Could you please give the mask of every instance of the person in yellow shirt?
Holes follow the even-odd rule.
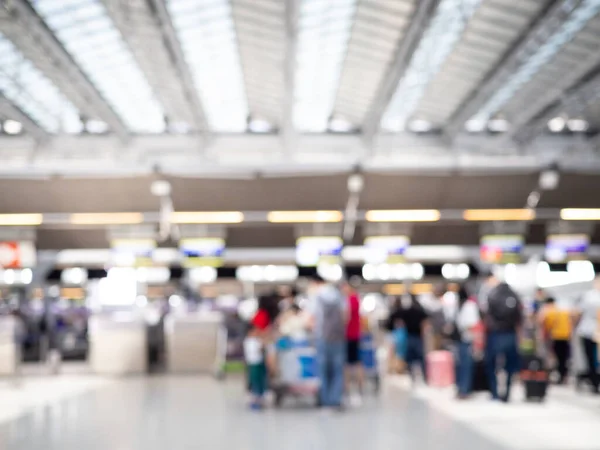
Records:
[[[550,339],[552,344],[552,349],[557,361],[557,369],[560,377],[558,383],[563,384],[566,380],[568,372],[568,364],[570,357],[570,342],[572,331],[572,323],[570,311],[556,307],[555,298],[550,297],[546,299],[546,304],[542,311],[540,319],[543,329]]]

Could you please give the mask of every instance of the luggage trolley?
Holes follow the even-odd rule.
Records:
[[[315,406],[319,406],[320,388],[320,382],[317,371],[317,365],[316,350],[312,344],[306,339],[299,340],[286,337],[282,337],[276,342],[277,362],[277,376],[272,383],[272,387],[275,397],[274,402],[276,407],[280,407],[286,397],[291,396],[297,398],[308,397],[313,399]]]

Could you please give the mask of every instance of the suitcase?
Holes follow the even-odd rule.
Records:
[[[549,381],[549,373],[545,366],[543,361],[541,358],[534,356],[524,356],[522,368],[520,376],[521,380],[524,384],[525,392],[525,398],[529,401],[533,400],[542,401],[544,400],[547,392]]]
[[[489,382],[485,360],[478,360],[480,361],[475,361],[474,365],[472,387],[472,392],[484,392],[489,391]]]
[[[451,386],[455,384],[455,371],[454,358],[452,352],[446,351],[433,351],[428,354],[426,358],[427,368],[427,381],[429,386],[442,388]]]

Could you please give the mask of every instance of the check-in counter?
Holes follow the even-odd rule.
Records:
[[[22,332],[19,328],[19,320],[12,316],[4,316],[0,318],[0,376],[12,376],[18,374],[20,366],[21,352],[16,338],[18,334]]]
[[[108,315],[98,315],[90,317],[89,326],[90,354],[89,359],[91,370],[97,374],[112,375],[145,374],[148,368],[147,347],[147,336],[146,325],[142,317],[138,315],[125,313],[115,313]]]
[[[177,373],[202,373],[219,375],[224,366],[227,342],[227,335],[222,314],[213,312],[203,312],[201,313],[180,315],[170,314],[165,319],[165,328],[167,367],[170,372]]]

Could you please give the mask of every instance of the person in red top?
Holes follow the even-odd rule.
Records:
[[[347,372],[346,376],[347,392],[349,395],[352,384],[356,384],[359,394],[362,394],[364,375],[360,357],[361,320],[360,319],[360,301],[357,293],[353,286],[346,281],[342,286],[342,293],[346,296],[348,304],[347,313],[348,314],[347,321],[346,337],[347,343]],[[361,397],[356,397],[359,402]]]

